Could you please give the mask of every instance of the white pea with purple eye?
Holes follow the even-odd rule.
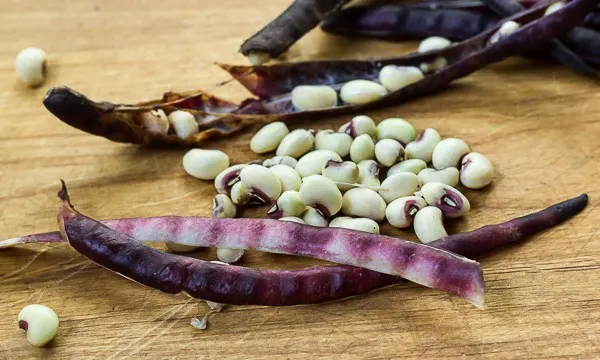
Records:
[[[437,182],[431,182],[422,186],[420,191],[416,192],[415,195],[423,197],[428,204],[432,206],[438,207],[441,211],[444,217],[451,218],[461,217],[470,211],[470,204],[468,200],[461,192],[449,185]]]
[[[416,234],[420,241],[424,243],[428,243],[442,238],[448,236],[443,224],[442,212],[438,207],[432,206],[427,206],[418,211],[415,215],[413,225]]]
[[[414,216],[418,211],[427,206],[426,202],[422,197],[416,196],[406,196],[395,200],[388,204],[386,210],[386,218],[391,225],[397,228],[408,228],[413,224]]]
[[[460,181],[465,187],[473,189],[479,189],[490,184],[494,176],[494,168],[491,162],[482,154],[475,152],[471,152],[463,157],[461,162]]]
[[[45,345],[51,341],[56,336],[59,325],[59,319],[55,312],[50,308],[46,306],[38,304],[32,304],[24,307],[20,312],[18,316],[18,327],[27,332],[27,340],[32,345],[40,347]]]

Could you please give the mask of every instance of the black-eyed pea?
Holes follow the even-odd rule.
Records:
[[[461,217],[470,211],[470,204],[468,200],[460,191],[449,185],[437,182],[432,182],[423,185],[419,191],[414,195],[423,197],[428,204],[429,205],[437,207],[441,210],[444,217],[451,218]]]
[[[422,170],[426,168],[428,164],[424,161],[419,159],[407,159],[395,165],[388,169],[387,173],[387,177],[396,174],[406,172],[417,174]]]
[[[448,139],[441,140],[435,147],[432,154],[432,161],[433,167],[439,170],[449,167],[459,167],[460,160],[465,155],[471,151],[467,143],[460,139],[456,138],[446,138]]]
[[[336,152],[340,157],[344,157],[349,154],[351,145],[353,140],[351,136],[345,133],[335,132],[332,130],[321,130],[316,133],[315,138],[315,150],[328,150]]]
[[[388,204],[386,210],[386,218],[391,225],[397,228],[409,228],[413,223],[415,214],[421,209],[427,206],[426,202],[422,197],[414,196],[405,196],[397,199]]]
[[[291,97],[292,103],[296,109],[300,111],[326,109],[335,107],[337,104],[337,93],[332,87],[325,85],[301,85],[296,87],[292,90]]]
[[[230,194],[231,190],[235,183],[239,182],[239,174],[244,167],[249,166],[246,164],[238,164],[227,168],[220,172],[215,178],[214,185],[218,193],[223,194]]]
[[[270,56],[267,52],[261,51],[251,51],[246,55],[248,59],[253,66],[259,66],[269,61],[271,57]]]
[[[354,188],[345,193],[342,200],[342,213],[348,216],[369,218],[378,222],[383,220],[385,217],[386,204],[383,198],[376,192],[370,189],[362,188]]]
[[[376,136],[376,126],[372,118],[368,116],[364,115],[358,115],[353,118],[350,122],[344,124],[339,128],[338,132],[346,133],[353,137],[356,137],[363,134],[366,134],[372,137]]]
[[[281,195],[277,200],[276,204],[268,210],[267,216],[277,219],[283,217],[297,217],[301,215],[307,207],[302,200],[298,191],[284,191]]]
[[[489,40],[489,44],[493,44],[512,34],[520,29],[521,25],[514,21],[510,20],[503,23],[497,31],[491,36]],[[559,9],[555,9],[551,11],[555,11]]]
[[[212,216],[218,218],[234,218],[237,212],[237,208],[233,202],[227,195],[223,194],[217,194],[213,199]]]
[[[431,128],[427,128],[419,133],[419,134],[415,140],[407,144],[405,148],[406,158],[409,159],[418,159],[422,160],[426,163],[431,162],[433,153],[435,148],[441,140],[441,136],[436,130]]]
[[[449,167],[444,169],[439,170],[428,168],[424,169],[419,172],[418,176],[422,183],[424,184],[432,182],[438,182],[446,184],[451,186],[456,187],[459,181],[460,173],[457,168],[453,167]]]
[[[353,162],[358,163],[364,160],[374,159],[375,155],[375,145],[370,135],[366,134],[363,134],[356,137],[353,141],[351,145],[350,152],[350,157]]]
[[[324,214],[316,209],[312,207],[307,207],[303,213],[302,213],[301,217],[305,224],[318,227],[328,227],[328,221]]]
[[[296,168],[295,167],[297,163],[297,160],[292,157],[288,156],[276,156],[271,158],[267,159],[262,162],[262,165],[268,168],[269,168],[276,165],[284,165],[292,168]]]
[[[409,122],[403,119],[399,118],[389,118],[380,122],[377,126],[377,141],[380,141],[384,139],[391,139],[395,140],[399,142],[403,145],[407,144],[416,138],[416,131],[413,125]]]
[[[406,172],[402,173],[398,173],[388,177],[382,182],[378,192],[380,196],[384,199],[387,204],[399,198],[408,196],[413,194],[420,189],[422,184],[418,176],[412,173]]]
[[[221,151],[215,150],[191,149],[185,154],[182,161],[184,170],[190,175],[199,179],[206,180],[213,180],[224,170],[229,167],[229,156]]]
[[[338,217],[334,219],[329,223],[329,227],[336,228],[342,228],[359,231],[367,232],[375,234],[379,234],[380,230],[379,225],[374,220],[366,218],[339,217]]]
[[[381,85],[375,82],[367,80],[351,80],[343,85],[340,90],[340,98],[345,104],[354,105],[366,104],[377,100],[383,97],[387,94],[387,90]]]
[[[261,128],[252,138],[250,142],[250,149],[255,153],[260,154],[268,152],[273,151],[277,148],[284,137],[290,133],[286,125],[282,122],[273,122]]]
[[[419,44],[418,51],[420,53],[427,53],[427,52],[440,50],[448,47],[451,45],[451,41],[445,38],[437,36],[433,36],[425,39]],[[447,65],[447,60],[443,57],[437,57],[433,62],[425,63],[420,64],[420,68],[424,73],[433,72],[439,70]]]
[[[26,332],[28,341],[31,345],[41,347],[53,340],[57,333],[59,325],[59,319],[55,312],[50,308],[44,305],[36,304],[32,304],[24,307],[18,315],[18,327]]]
[[[358,183],[361,185],[370,186],[379,186],[380,184],[379,176],[380,168],[379,164],[374,160],[363,160],[357,164],[359,171]]]
[[[306,224],[303,219],[302,219],[298,217],[290,216],[288,217],[283,217],[278,219],[278,220],[283,221],[293,222],[301,224]]]
[[[268,168],[268,170],[275,174],[279,179],[282,185],[282,192],[293,190],[294,191],[298,191],[300,187],[301,183],[301,178],[297,171],[291,167],[284,165],[280,164]]]
[[[314,137],[313,132],[308,130],[302,129],[296,129],[291,132],[282,139],[276,151],[276,156],[289,156],[293,158],[298,158],[313,149],[314,143]]]
[[[387,65],[380,70],[379,77],[380,82],[387,90],[391,92],[395,91],[422,80],[425,77],[419,68],[412,66],[407,66]]]
[[[316,150],[306,154],[299,159],[295,169],[302,179],[303,178],[313,175],[320,175],[324,166],[329,160],[342,161],[342,158],[336,152],[329,150]]]
[[[475,152],[471,152],[463,157],[461,162],[460,181],[465,187],[473,189],[480,189],[490,184],[494,176],[494,168],[491,162],[482,154]]]
[[[389,167],[395,164],[400,161],[404,158],[404,147],[398,141],[391,139],[382,139],[375,144],[375,156],[378,162],[384,166]]]
[[[243,168],[240,173],[240,182],[246,185],[250,190],[251,196],[252,196],[264,204],[269,204],[277,200],[282,191],[282,183],[276,175],[268,169],[260,165],[249,165]],[[233,195],[233,189],[232,191],[232,197]]]
[[[321,175],[313,175],[303,179],[302,184],[299,191],[302,202],[308,206],[315,208],[326,217],[334,216],[339,211],[342,206],[342,196],[340,191],[334,182],[330,179]]]
[[[228,264],[232,264],[235,263],[241,259],[244,254],[244,249],[221,248],[217,248],[216,255],[219,260]]]
[[[42,49],[31,47],[23,50],[16,56],[16,70],[19,77],[26,85],[32,88],[38,87],[44,82],[46,74],[46,54]]]
[[[359,170],[357,165],[353,162],[349,161],[341,161],[329,160],[325,165],[322,170],[322,174],[327,177],[334,181],[340,190],[345,191],[352,187],[346,184],[353,184],[358,183],[359,174]]]
[[[556,2],[547,7],[545,12],[544,15],[545,16],[549,15],[561,9],[565,6],[565,3],[561,1],[557,1],[559,2]]]
[[[140,113],[140,119],[142,127],[150,132],[158,134],[167,134],[169,130],[170,126],[169,120],[165,112],[161,109],[157,109],[146,112]]]
[[[193,114],[189,112],[181,110],[177,110],[170,113],[168,116],[169,121],[175,133],[178,137],[182,139],[186,139],[191,136],[199,132],[199,126]]]
[[[448,236],[443,224],[442,212],[439,208],[432,206],[427,206],[417,212],[414,218],[413,227],[417,236],[421,242],[428,243]]]

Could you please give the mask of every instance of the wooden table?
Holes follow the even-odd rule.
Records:
[[[528,242],[481,259],[488,287],[488,309],[482,312],[456,297],[407,283],[349,300],[320,305],[283,308],[236,306],[211,318],[209,330],[199,331],[188,325],[191,317],[205,315],[206,306],[183,295],[166,295],[134,283],[90,263],[66,245],[26,246],[0,251],[0,358],[163,358],[232,359],[265,358],[306,359],[542,358],[583,359],[600,358],[600,255],[598,199],[600,170],[600,95],[596,84],[563,68],[516,58],[475,73],[447,92],[370,114],[378,121],[390,116],[407,118],[419,128],[434,127],[444,135],[465,138],[475,150],[488,155],[499,172],[490,189],[467,192],[474,208],[467,218],[449,224],[453,233],[522,215],[584,192],[591,194],[591,204],[579,217]],[[41,103],[47,86],[68,85],[96,99],[129,102],[159,97],[166,90],[207,89],[237,101],[247,95],[239,86],[215,86],[228,78],[212,62],[246,63],[236,51],[242,40],[288,5],[286,0],[266,0],[259,3],[236,0],[206,1],[30,1],[0,2],[0,108],[2,127],[0,138],[0,235],[5,238],[56,229],[55,211],[60,177],[69,183],[73,201],[83,213],[98,218],[109,218],[173,214],[210,215],[213,185],[187,176],[181,168],[182,151],[159,151],[118,144],[71,129],[46,112]],[[415,45],[341,39],[316,30],[291,49],[287,60],[384,56],[409,52]],[[61,318],[60,332],[50,348],[30,347],[16,325],[16,315],[28,303],[43,303],[53,308]],[[49,79],[41,89],[27,90],[15,77],[14,57],[21,48],[39,45],[49,54]],[[256,267],[299,268],[319,262],[251,252],[241,264]],[[247,149],[251,131],[225,141],[209,143],[205,147],[223,149],[237,164],[254,158]],[[336,128],[350,118],[346,116],[319,122],[304,122],[292,127]],[[415,239],[410,231],[394,232],[387,226],[384,231]],[[199,258],[214,259],[214,251],[199,251]],[[245,212],[246,216],[257,216],[266,209]]]

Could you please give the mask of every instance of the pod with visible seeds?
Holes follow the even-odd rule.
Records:
[[[493,44],[510,35],[519,30],[521,26],[520,24],[516,22],[511,20],[512,21],[507,21],[501,25],[499,29],[491,36],[489,40],[489,44]]]
[[[192,149],[185,154],[182,161],[184,170],[190,175],[199,179],[206,180],[212,180],[216,178],[219,173],[229,167],[229,159],[228,155],[221,151],[217,150],[212,150]]]
[[[328,222],[325,216],[319,211],[312,207],[307,207],[303,213],[302,213],[301,217],[305,224],[313,226],[322,227],[328,227]]]
[[[359,175],[359,171],[358,167],[354,162],[348,161],[341,161],[329,160],[325,165],[322,170],[322,174],[335,182],[340,190],[345,191],[352,187],[344,184],[354,184],[358,182]]]
[[[191,136],[199,132],[199,126],[193,114],[186,111],[181,110],[177,110],[170,113],[168,116],[169,121],[173,128],[176,135],[182,139],[186,139]]]
[[[378,162],[384,166],[389,167],[395,164],[403,159],[404,155],[404,148],[398,141],[391,139],[384,139],[375,143],[375,156]]]
[[[442,212],[439,208],[432,206],[427,206],[417,212],[414,218],[413,227],[417,236],[421,242],[428,243],[448,236],[443,224],[442,216]]]
[[[367,232],[375,234],[379,234],[380,232],[379,225],[374,220],[366,218],[339,217],[334,219],[329,223],[329,227],[350,229],[353,230]]]
[[[46,74],[46,54],[42,49],[31,47],[23,50],[16,56],[16,67],[17,75],[24,81],[26,85],[32,88],[38,87],[44,82]]]
[[[418,176],[412,173],[406,172],[395,174],[386,178],[381,184],[381,186],[378,192],[387,204],[399,198],[408,196],[413,194],[420,189],[422,184]]]
[[[482,154],[475,152],[471,152],[463,157],[461,162],[460,181],[465,187],[473,189],[479,189],[490,184],[494,176],[494,168],[491,162]]]
[[[418,176],[422,183],[424,184],[432,182],[438,182],[446,184],[454,187],[458,185],[460,173],[457,168],[453,167],[449,167],[441,170],[437,170],[429,168],[424,169],[419,172]]]
[[[380,122],[377,126],[377,141],[380,141],[384,139],[391,139],[395,140],[399,142],[403,145],[408,143],[415,139],[416,135],[416,131],[413,125],[409,122],[403,119],[399,118],[389,118]]]
[[[329,160],[342,161],[342,158],[336,153],[330,150],[316,150],[306,154],[299,159],[295,169],[302,179],[303,178],[313,175],[317,175],[321,174],[322,169]]]
[[[294,191],[298,191],[300,187],[301,183],[301,178],[296,170],[288,166],[280,164],[281,165],[276,165],[267,169],[276,175],[280,181],[282,185],[282,192],[293,190]]]
[[[383,97],[387,94],[387,90],[381,85],[375,82],[367,80],[351,80],[343,85],[340,90],[340,99],[345,103],[351,105],[357,105],[370,103]]]
[[[314,136],[312,132],[308,130],[302,129],[296,129],[291,132],[283,138],[276,150],[276,155],[281,156],[289,156],[293,158],[297,158],[308,152],[313,148],[314,142]]]
[[[375,155],[374,148],[375,150],[375,145],[370,135],[366,134],[363,134],[356,137],[353,141],[351,145],[350,152],[350,157],[353,162],[358,163],[364,160],[373,159]]]
[[[26,332],[28,342],[32,345],[41,347],[47,344],[56,336],[59,326],[59,319],[55,312],[50,308],[44,305],[36,304],[32,304],[24,307],[18,314],[18,327]]]
[[[235,263],[241,259],[244,254],[244,249],[219,248],[218,247],[216,253],[218,260],[228,264],[232,264]]]
[[[282,191],[282,184],[278,177],[268,169],[260,165],[249,165],[240,171],[240,182],[245,184],[250,189],[250,193],[261,202],[265,204],[269,204],[277,200]]]
[[[301,218],[292,216],[288,216],[290,217],[283,217],[278,219],[278,220],[283,221],[293,222],[303,224],[307,224]]]
[[[320,211],[325,217],[329,217],[335,215],[340,209],[342,205],[342,196],[340,191],[334,182],[330,179],[321,175],[313,175],[303,179],[302,184],[299,191],[301,199],[303,203]]]
[[[469,212],[470,208],[470,204],[467,198],[460,192],[451,186],[442,183],[432,182],[422,186],[421,190],[415,193],[415,195],[423,197],[428,204],[429,205],[438,207],[446,218],[454,218],[462,216]]]
[[[140,114],[140,120],[143,128],[153,133],[160,134],[167,134],[169,130],[170,126],[169,120],[165,112],[161,109],[156,109],[148,112],[144,112]]]
[[[451,41],[442,37],[434,36],[425,39],[419,44],[418,51],[420,53],[424,53],[432,51],[440,50],[448,47],[451,45]],[[433,72],[439,70],[447,65],[447,61],[444,57],[439,57],[432,62],[420,64],[420,69],[424,72]]]
[[[332,130],[321,130],[316,133],[315,138],[315,150],[328,150],[336,152],[340,157],[344,157],[349,154],[351,145],[353,140],[351,136],[345,133],[335,132]]]
[[[412,66],[407,66],[387,65],[380,70],[379,77],[380,82],[388,91],[392,92],[400,89],[419,81],[425,77],[419,68]]]
[[[439,142],[435,147],[432,156],[432,165],[437,169],[443,169],[449,167],[459,167],[460,159],[466,154],[470,152],[470,148],[463,140],[455,138],[448,138]]]
[[[275,205],[269,209],[267,214],[269,217],[277,219],[283,217],[296,217],[301,215],[306,208],[306,206],[302,200],[298,191],[284,191],[278,199]]]
[[[235,205],[232,201],[227,195],[223,194],[217,194],[213,199],[213,208],[212,216],[218,218],[234,218],[236,215],[237,209]]]
[[[276,156],[271,158],[270,158],[263,161],[262,165],[268,168],[269,168],[276,165],[284,165],[292,168],[296,168],[295,167],[297,163],[297,160],[292,157],[288,156]]]
[[[395,174],[406,172],[414,173],[416,176],[419,172],[427,167],[427,163],[425,161],[418,159],[407,159],[395,165],[388,169],[387,176],[388,177]]]
[[[273,122],[261,128],[252,138],[250,142],[250,149],[255,153],[260,154],[268,152],[273,151],[277,148],[284,137],[290,133],[286,125],[282,122]]]
[[[366,134],[372,137],[376,135],[376,126],[372,118],[365,115],[358,115],[353,118],[350,122],[344,124],[339,128],[338,132],[346,133],[353,137],[356,137],[363,134]]]
[[[325,85],[301,85],[296,87],[292,90],[291,97],[292,103],[296,109],[300,111],[324,109],[335,107],[337,104],[337,93],[332,87]]]
[[[363,160],[357,164],[359,171],[358,183],[362,185],[369,186],[379,186],[380,184],[379,176],[380,166],[376,161],[372,160]]]
[[[239,174],[244,167],[249,166],[246,164],[238,164],[227,168],[219,173],[215,178],[214,185],[218,193],[224,194],[228,194],[231,192],[231,188],[239,181]]]
[[[385,215],[386,204],[383,198],[376,192],[372,190],[364,188],[354,188],[345,193],[342,200],[342,213],[349,216],[369,218],[378,222],[384,219]]]
[[[405,148],[406,158],[409,159],[418,159],[422,160],[426,163],[431,162],[433,152],[435,148],[441,140],[441,136],[436,130],[431,128],[427,128],[419,133],[418,137],[413,141],[407,144]]]
[[[407,196],[405,197],[399,198],[389,203],[386,209],[386,218],[391,225],[397,228],[406,228],[412,225],[415,214],[421,209],[427,206],[426,202],[422,197],[416,196]]]

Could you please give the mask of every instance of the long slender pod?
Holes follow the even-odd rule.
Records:
[[[440,249],[400,239],[343,229],[315,227],[296,223],[266,219],[260,222],[245,222],[239,219],[200,218],[196,225],[205,229],[206,242],[215,247],[242,247],[278,253],[311,257],[364,268],[401,277],[419,284],[444,291],[464,298],[478,307],[485,307],[485,286],[480,265],[474,261]],[[187,271],[185,267],[198,261],[197,269],[201,269],[204,262],[192,259],[179,264],[182,258],[171,254],[158,252],[127,235],[116,231],[75,211],[69,201],[65,184],[58,194],[62,201],[59,209],[59,223],[63,237],[69,241],[70,245],[85,256],[108,268],[119,272],[128,271],[120,259],[131,258],[144,259],[144,265],[150,269],[144,271],[156,274],[167,273],[169,278],[175,273]],[[136,273],[136,264],[130,264],[133,272],[122,274],[135,280],[142,274]],[[172,264],[173,269],[165,268],[163,264]],[[120,250],[111,248],[113,241]],[[188,272],[185,278],[195,275]]]
[[[194,147],[207,138],[230,135],[248,126],[278,121],[291,121],[304,118],[316,119],[337,114],[349,113],[399,104],[412,99],[436,93],[444,89],[452,82],[468,75],[488,65],[537,47],[564,33],[581,22],[595,4],[595,0],[572,0],[559,10],[545,17],[545,5],[540,5],[510,18],[523,25],[520,29],[494,43],[489,42],[500,26],[494,26],[472,38],[439,51],[368,61],[349,60],[333,61],[314,61],[251,67],[223,65],[221,66],[258,98],[250,98],[236,106],[201,92],[195,98],[203,101],[184,101],[178,98],[172,102],[163,100],[135,105],[118,105],[105,102],[95,102],[72,90],[64,87],[51,89],[44,100],[45,107],[62,121],[78,129],[116,141],[156,146],[175,146]],[[434,61],[443,56],[449,64],[442,69],[426,75],[423,79],[366,104],[354,105],[339,103],[334,107],[320,110],[300,111],[291,102],[291,91],[298,85],[328,85],[338,90],[348,81],[360,79],[378,81],[379,72],[385,65],[416,66]],[[188,111],[198,124],[198,132],[182,139],[172,132],[164,133],[155,133],[144,127],[143,122],[148,112],[161,110],[167,115],[182,108]]]

